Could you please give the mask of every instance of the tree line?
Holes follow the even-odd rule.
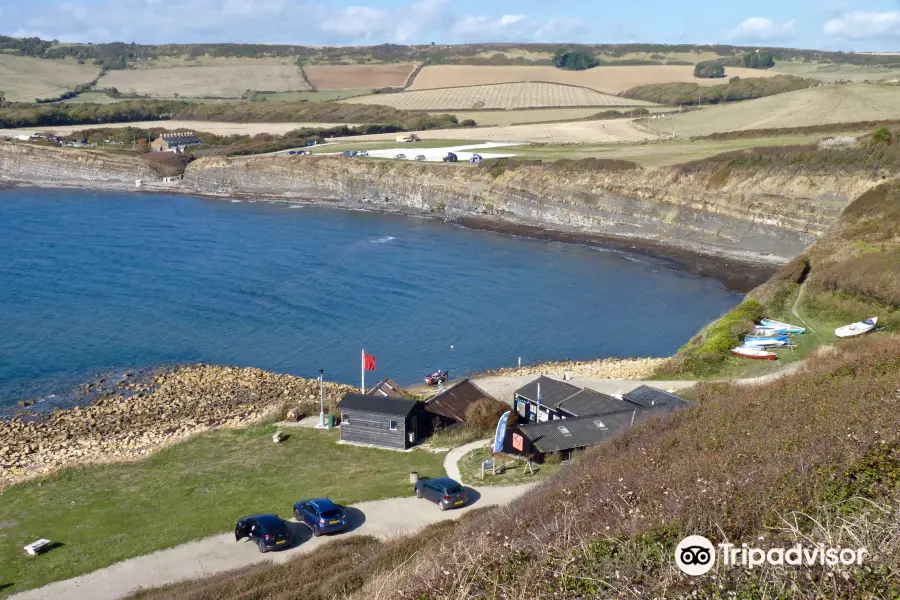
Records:
[[[788,75],[779,75],[774,77],[756,78],[744,78],[734,77],[728,83],[701,88],[697,83],[688,82],[644,85],[633,88],[622,93],[624,97],[675,106],[686,106],[695,105],[699,102],[706,104],[714,104],[754,99],[807,88],[817,85],[816,81]]]

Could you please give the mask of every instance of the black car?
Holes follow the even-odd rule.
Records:
[[[329,499],[323,498],[300,501],[294,504],[294,514],[297,521],[305,524],[311,529],[313,536],[317,537],[322,534],[335,533],[344,530],[347,526],[347,517],[345,511],[338,505]]]
[[[273,514],[264,514],[246,517],[238,521],[235,530],[236,542],[244,538],[248,538],[256,543],[261,553],[265,553],[272,549],[282,548],[291,546],[293,540],[290,530],[281,518]]]
[[[447,477],[419,480],[415,485],[415,493],[418,498],[425,498],[437,503],[441,511],[450,508],[457,508],[465,505],[468,499],[466,490],[459,482]]]
[[[448,152],[446,156],[443,157],[443,162],[458,162],[458,158],[456,154],[452,152]]]

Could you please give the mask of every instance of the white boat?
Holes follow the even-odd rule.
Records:
[[[761,326],[755,326],[752,332],[752,335],[761,337],[774,336],[784,335],[789,333],[788,329],[784,328],[769,327]]]
[[[790,345],[790,342],[783,339],[773,338],[769,338],[765,339],[744,339],[743,347],[761,348],[774,347],[785,347]]]
[[[876,328],[878,317],[873,317],[871,318],[835,329],[835,335],[841,338],[846,338],[858,336],[869,332]]]
[[[734,348],[730,351],[737,356],[745,358],[760,360],[776,360],[778,356],[774,353],[760,348],[743,346],[736,348]]]
[[[786,323],[769,319],[762,319],[760,324],[764,327],[769,327],[787,329],[787,332],[794,334],[794,333],[799,334],[805,333],[805,328],[800,327],[796,326]]]

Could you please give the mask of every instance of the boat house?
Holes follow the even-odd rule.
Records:
[[[571,384],[544,376],[543,375],[514,392],[514,409],[523,421],[536,422],[545,422],[560,419],[576,418],[582,416],[616,411],[632,406],[617,398],[588,389],[583,389]]]
[[[378,384],[366,391],[366,395],[371,395],[394,398],[407,398],[407,391],[400,386],[390,378],[383,378]]]
[[[398,449],[406,449],[412,447],[419,438],[420,422],[424,403],[412,400],[375,395],[348,393],[338,405],[341,415],[341,440],[348,442]]]
[[[493,400],[491,396],[469,379],[465,379],[440,393],[427,401],[424,410],[429,425],[433,430],[456,425],[466,423],[466,413],[471,406],[484,399]]]

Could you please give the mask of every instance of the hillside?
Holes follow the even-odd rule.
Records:
[[[507,507],[468,515],[466,519],[429,528],[424,533],[383,543],[370,538],[341,537],[325,548],[274,567],[260,566],[134,594],[132,600],[342,599],[375,600],[446,600],[612,598],[889,598],[898,593],[895,569],[900,553],[896,538],[900,517],[895,504],[900,498],[900,435],[895,414],[900,386],[900,341],[896,338],[847,342],[833,352],[816,356],[801,372],[759,387],[707,383],[687,392],[700,405],[664,420],[652,421],[615,440],[589,450],[547,482]],[[704,577],[685,577],[674,566],[675,543],[688,535],[705,535],[716,543],[750,544],[764,549],[818,544],[865,547],[869,554],[863,566],[731,568],[721,565]]]
[[[829,85],[791,92],[738,103],[713,106],[697,112],[692,112],[659,119],[641,120],[641,124],[660,134],[671,134],[674,128],[676,136],[683,137],[703,136],[726,131],[813,126],[859,121],[887,120],[900,118],[900,87],[871,85]]]
[[[55,97],[64,92],[72,90],[80,84],[85,84],[100,75],[100,68],[94,65],[78,64],[75,59],[57,60],[46,60],[0,53],[0,90],[9,102],[32,102],[36,99]]]

